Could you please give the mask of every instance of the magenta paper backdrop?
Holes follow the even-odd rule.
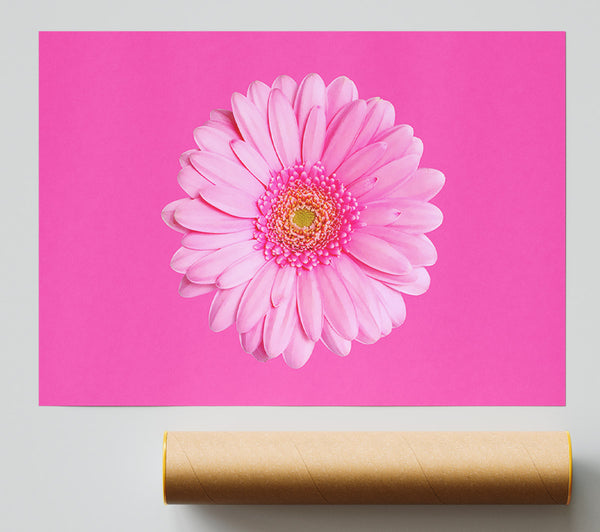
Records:
[[[481,33],[41,33],[40,47],[40,405],[564,405],[565,396],[565,33]],[[354,343],[349,357],[340,358],[319,345],[304,368],[292,371],[281,358],[262,364],[242,351],[233,328],[219,334],[209,331],[207,318],[211,295],[184,300],[177,292],[180,275],[169,269],[170,257],[179,246],[179,236],[161,221],[160,211],[168,202],[184,196],[176,181],[179,154],[195,146],[191,132],[208,119],[210,109],[230,106],[230,95],[257,79],[270,83],[282,72],[299,80],[309,72],[318,72],[327,83],[343,73],[355,81],[361,97],[383,96],[396,106],[396,123],[410,123],[425,145],[421,166],[440,169],[447,176],[446,186],[433,201],[444,212],[444,225],[429,235],[438,249],[439,261],[431,269],[431,290],[419,297],[407,296],[407,322],[370,347]]]

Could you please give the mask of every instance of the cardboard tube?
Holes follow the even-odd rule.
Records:
[[[194,504],[569,504],[571,488],[571,448],[569,432],[167,432],[164,439],[163,476],[165,503]]]

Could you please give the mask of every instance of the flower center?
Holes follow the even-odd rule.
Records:
[[[310,226],[313,222],[315,218],[315,213],[308,209],[301,208],[296,210],[293,214],[292,221],[298,228],[306,227]]]
[[[350,240],[353,229],[358,223],[359,211],[357,202],[334,175],[327,176],[323,167],[319,162],[312,166],[298,165],[283,170],[271,179],[265,192],[258,200],[257,204],[262,215],[256,221],[256,230],[255,237],[262,248],[267,260],[274,258],[281,267],[292,266],[299,268],[311,269],[318,264],[328,264],[332,257],[340,255],[343,245]]]

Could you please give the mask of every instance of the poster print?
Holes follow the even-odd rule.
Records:
[[[40,404],[188,404],[423,405],[564,404],[565,101],[564,33],[41,33],[40,38]]]

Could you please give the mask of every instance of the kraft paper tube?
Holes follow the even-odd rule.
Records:
[[[165,503],[196,504],[569,504],[572,472],[570,437],[568,432],[167,432],[164,439],[163,470]]]

